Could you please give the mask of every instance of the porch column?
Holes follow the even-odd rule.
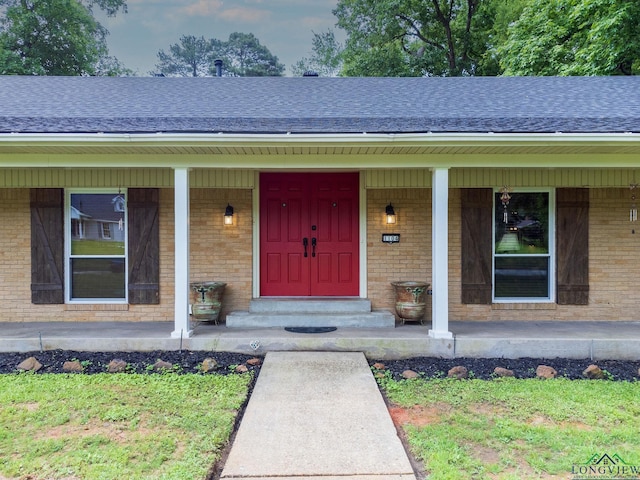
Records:
[[[189,200],[189,168],[174,168],[174,220],[175,252],[174,256],[175,262],[175,283],[174,330],[171,335],[173,338],[190,337],[192,333],[189,316],[189,229],[190,223]]]
[[[449,315],[448,306],[448,197],[449,182],[448,168],[434,168],[432,174],[432,305],[432,327],[429,331],[429,336],[435,338],[453,338],[452,332],[449,331],[448,322]]]

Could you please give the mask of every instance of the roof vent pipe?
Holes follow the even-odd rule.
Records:
[[[222,75],[222,69],[223,61],[220,59],[216,59],[214,62],[215,67],[216,71],[216,75],[217,77],[221,77]]]

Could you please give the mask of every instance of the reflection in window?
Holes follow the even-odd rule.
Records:
[[[546,192],[523,192],[521,193],[512,193],[507,203],[502,201],[500,192],[495,194],[494,237],[494,298],[498,300],[511,299],[550,299],[551,272],[550,237],[550,194]]]
[[[73,193],[69,194],[68,229],[70,240],[70,255],[69,262],[70,300],[91,299],[126,299],[126,254],[125,241],[127,237],[125,217],[126,211],[125,197],[123,193]]]

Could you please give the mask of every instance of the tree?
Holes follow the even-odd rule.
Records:
[[[486,43],[483,37],[487,34],[487,26],[479,24],[480,20],[487,23],[487,18],[477,15],[481,3],[489,0],[340,0],[333,12],[338,19],[337,25],[346,31],[348,37],[343,54],[344,67],[341,74],[372,76],[383,75],[406,76],[425,76],[473,75],[480,69]]]
[[[505,75],[628,75],[640,73],[640,32],[637,27],[640,22],[640,3],[636,0],[532,0],[524,10],[519,20],[509,27],[507,40],[498,50]]]
[[[266,46],[261,45],[259,41],[252,33],[248,34],[235,32],[230,35],[228,40],[221,45],[219,58],[223,60],[224,64],[224,74],[230,76],[256,77],[257,76],[281,76],[284,72],[285,68],[283,64],[279,63],[278,58],[272,54]]]
[[[0,0],[0,4],[6,7],[5,16],[0,21],[0,74],[47,75],[115,75],[127,72],[118,61],[109,56],[106,41],[107,31],[92,15],[91,8],[95,5],[106,10],[108,14],[113,15],[120,9],[126,11],[126,4],[124,0],[96,0],[83,4],[76,0]]]
[[[283,74],[285,66],[279,63],[277,57],[271,54],[267,47],[263,46],[254,35],[236,32],[231,34],[227,41],[212,39],[208,40],[203,37],[197,38],[191,35],[181,36],[179,44],[171,45],[167,54],[162,49],[158,53],[159,62],[156,67],[160,73],[169,76],[211,76],[216,74],[214,63],[215,59],[221,59],[224,65],[223,76],[278,76]]]
[[[328,77],[335,77],[340,73],[343,64],[342,59],[343,46],[337,41],[333,30],[328,30],[319,34],[313,31],[312,48],[312,52],[310,57],[304,57],[292,66],[292,72],[294,76],[302,76],[307,72],[314,72],[321,76]]]
[[[159,62],[156,66],[159,72],[167,76],[190,76],[194,77],[203,76],[208,76],[211,72],[211,67],[214,44],[215,40],[207,40],[202,36],[198,38],[191,35],[184,35],[180,37],[178,44],[170,45],[168,54],[161,50],[158,53]]]

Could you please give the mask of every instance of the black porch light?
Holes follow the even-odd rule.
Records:
[[[396,215],[393,207],[391,203],[389,203],[386,207],[385,211],[386,219],[386,224],[396,224]]]
[[[228,204],[225,210],[224,217],[224,225],[233,225],[233,217],[234,211],[233,207],[229,204]]]

